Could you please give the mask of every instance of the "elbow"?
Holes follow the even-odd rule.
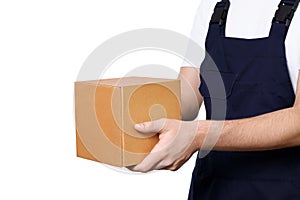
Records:
[[[192,99],[189,101],[184,101],[187,99],[182,99],[181,104],[181,112],[182,120],[185,121],[191,121],[197,118],[198,116],[199,111],[200,107],[202,104],[202,98],[194,98],[196,99]]]
[[[300,107],[298,106],[294,106],[292,109],[292,117],[290,122],[291,130],[290,130],[292,133],[292,137],[290,137],[290,145],[287,146],[300,146]]]
[[[199,107],[197,106],[191,106],[187,108],[186,106],[186,108],[182,107],[181,112],[182,120],[185,121],[191,121],[195,119],[196,118],[197,118],[199,110]]]
[[[293,107],[294,117],[294,122],[296,129],[296,131],[298,134],[300,138],[300,105],[296,105]]]
[[[185,121],[193,121],[195,119],[197,119],[195,118],[199,115],[195,114],[188,114],[190,115],[186,114],[187,115],[182,114],[182,120]]]
[[[294,120],[295,126],[295,130],[297,137],[296,136],[297,140],[296,138],[297,142],[297,146],[300,146],[300,106],[296,106],[298,107],[294,107],[295,117],[295,122]]]

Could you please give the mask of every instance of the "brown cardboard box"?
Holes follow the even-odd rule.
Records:
[[[142,134],[134,130],[134,124],[163,118],[180,119],[180,80],[163,79],[140,77],[127,77],[119,79],[111,79],[75,82],[75,107],[76,129],[77,151],[77,156],[88,159],[116,166],[129,166],[138,164],[151,150],[158,141],[158,134],[150,135]]]

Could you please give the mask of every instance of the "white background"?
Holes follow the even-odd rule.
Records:
[[[1,160],[0,169],[0,199],[129,199],[133,200],[148,199],[186,199],[188,192],[195,156],[183,167],[176,172],[161,171],[143,175],[137,175],[122,173],[98,163],[82,159],[76,158],[75,145],[75,134],[73,100],[73,85],[81,66],[89,54],[104,41],[120,33],[140,28],[160,28],[172,30],[188,36],[190,32],[195,14],[200,0],[158,0],[144,1],[138,0],[80,1],[54,0],[50,1],[34,0],[20,1],[12,0],[0,2],[0,87],[1,91],[0,106],[0,156]],[[155,64],[166,63],[165,57],[169,59],[175,69],[179,69],[181,61],[176,58],[157,56],[162,60],[156,60]],[[143,63],[140,56],[135,56],[139,64],[149,64],[149,62]],[[134,61],[134,53],[129,60]]]

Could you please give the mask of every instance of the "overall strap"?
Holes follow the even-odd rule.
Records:
[[[289,27],[292,20],[295,12],[297,9],[299,2],[299,0],[281,0],[281,1],[278,7],[278,10],[277,10],[273,19],[273,23],[275,23],[286,24],[284,25],[288,28]]]
[[[225,25],[229,8],[230,6],[230,1],[228,0],[222,0],[222,1],[217,3],[215,7],[214,12],[211,19],[210,24],[214,24]]]

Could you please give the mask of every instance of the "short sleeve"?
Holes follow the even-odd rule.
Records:
[[[299,76],[300,64],[300,36],[299,38],[300,32],[300,9],[298,8],[294,16],[288,31],[288,33],[285,41],[286,51],[287,62],[289,70],[291,80],[295,91],[296,91],[298,79],[299,79],[298,74]]]
[[[189,41],[187,47],[184,60],[183,61],[182,66],[187,66],[200,67],[205,55],[205,41],[208,29],[211,14],[212,14],[214,6],[214,3],[210,1],[206,0],[202,0],[200,3],[195,16],[192,29],[190,35]]]
[[[299,38],[300,32],[300,9],[298,8],[294,16],[288,31],[287,37],[285,42],[286,46],[286,52],[288,61],[291,67],[294,68],[300,69],[300,36]]]

